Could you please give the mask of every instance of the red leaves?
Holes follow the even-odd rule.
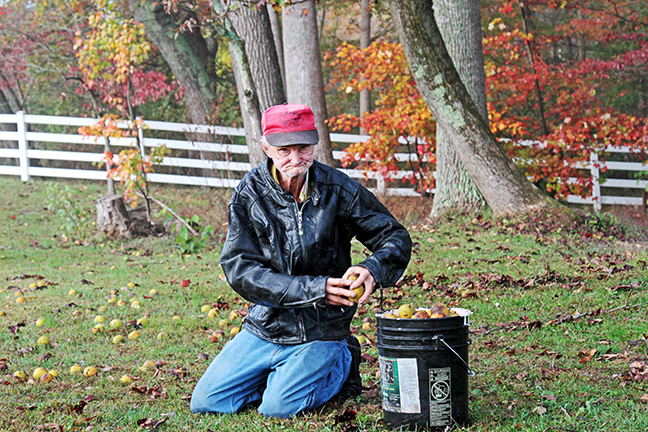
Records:
[[[354,432],[359,430],[359,426],[357,424],[353,423],[356,419],[357,414],[356,411],[350,408],[346,408],[342,413],[335,416],[335,424],[345,424],[341,431],[344,432]]]

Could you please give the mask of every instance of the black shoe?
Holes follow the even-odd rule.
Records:
[[[343,400],[356,397],[360,395],[362,390],[362,383],[359,371],[359,367],[361,358],[361,348],[359,342],[355,336],[351,335],[344,340],[348,347],[352,357],[349,375],[335,398],[339,400]]]

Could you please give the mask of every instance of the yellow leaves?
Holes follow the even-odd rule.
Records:
[[[493,31],[496,27],[501,30],[504,30],[506,27],[501,18],[500,16],[489,23],[488,28],[489,31]]]
[[[151,49],[150,43],[146,37],[144,25],[119,15],[112,2],[96,0],[97,12],[88,18],[90,30],[86,36],[77,31],[74,49],[78,51],[77,55],[80,68],[88,79],[95,79],[106,71],[110,72],[110,77],[119,83],[125,83],[136,65],[148,60]]]

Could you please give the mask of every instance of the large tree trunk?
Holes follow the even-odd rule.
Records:
[[[319,145],[315,147],[315,157],[320,161],[329,165],[334,165],[329,131],[326,121],[328,117],[326,106],[318,38],[316,6],[313,0],[299,1],[283,8],[283,40],[285,60],[286,86],[286,93],[288,102],[309,105],[313,110],[320,139]]]
[[[431,0],[393,0],[391,3],[392,15],[412,73],[418,88],[436,120],[438,127],[442,128],[452,142],[462,162],[490,207],[495,214],[508,214],[549,206],[549,199],[527,180],[500,146],[476,107],[460,78],[446,49],[435,20]]]
[[[277,52],[274,42],[273,32],[267,8],[263,7],[259,8],[246,6],[244,1],[235,1],[239,6],[230,16],[236,32],[245,42],[245,49],[248,59],[253,80],[256,86],[260,110],[263,111],[271,106],[285,103],[286,99]]]
[[[190,34],[175,33],[177,26],[173,21],[171,16],[165,13],[163,2],[151,2],[136,0],[131,0],[130,6],[136,20],[144,24],[147,35],[159,49],[166,62],[178,81],[185,88],[187,112],[193,124],[208,124],[209,115],[216,99],[212,85],[215,78],[211,72],[211,64],[213,60],[213,49],[209,50],[207,44],[198,31]]]
[[[360,27],[360,49],[365,49],[369,47],[371,43],[371,0],[361,0],[360,5],[361,10]],[[371,105],[370,92],[367,88],[360,91],[359,100],[359,111],[361,120],[367,112],[368,114],[371,110]],[[366,133],[362,128],[360,133]]]
[[[209,48],[207,43],[198,30],[187,33],[176,33],[177,24],[173,21],[172,16],[166,13],[162,2],[152,2],[137,0],[130,0],[130,7],[136,20],[143,24],[147,35],[158,48],[175,77],[185,90],[185,99],[186,113],[192,124],[210,124],[210,115],[217,97],[213,91],[213,82],[215,78],[213,71],[213,60],[216,48]],[[214,142],[214,137],[207,134],[190,133],[186,137],[193,142]],[[210,159],[210,153],[199,149],[199,157],[204,160]],[[206,168],[201,170],[203,176],[211,176],[213,170]]]
[[[480,4],[479,0],[434,0],[434,11],[437,24],[449,54],[463,82],[483,119],[487,122],[488,116],[486,100],[484,61],[483,53]],[[470,212],[482,210],[487,204],[472,178],[468,175],[455,150],[455,146],[449,140],[441,128],[437,129],[435,192],[433,206],[430,216],[437,217],[449,211]]]
[[[271,106],[278,105],[286,102],[285,93],[276,49],[274,44],[273,33],[267,7],[258,8],[250,7],[243,1],[234,1],[238,7],[228,15],[238,36],[244,40],[245,52],[247,56],[250,70],[259,101],[259,110],[263,111]],[[261,164],[265,159],[265,155],[258,141],[254,149],[250,149],[250,159],[253,166]],[[243,86],[241,80],[241,73],[237,64],[234,70],[240,100],[246,96],[242,92]],[[244,118],[244,123],[249,127],[252,120]],[[243,111],[244,116],[247,111]]]

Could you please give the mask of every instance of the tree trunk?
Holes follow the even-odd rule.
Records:
[[[434,11],[437,24],[449,54],[463,82],[483,119],[487,122],[488,116],[486,99],[484,62],[482,40],[480,0],[434,0]],[[437,217],[451,210],[468,213],[481,210],[486,206],[486,202],[472,179],[467,173],[455,150],[455,147],[444,133],[442,128],[437,129],[435,192],[430,217]]]
[[[197,124],[207,124],[216,97],[212,89],[213,82],[215,78],[210,70],[211,64],[210,51],[206,43],[199,33],[188,35],[175,32],[176,25],[171,18],[164,10],[163,2],[150,2],[135,0],[131,0],[130,4],[136,20],[144,24],[147,35],[160,51],[166,62],[176,78],[185,90],[187,111],[192,123]]]
[[[282,104],[286,102],[285,94],[277,52],[274,42],[273,33],[267,7],[258,8],[246,6],[245,2],[239,0],[232,3],[239,6],[229,15],[237,33],[245,42],[245,49],[259,100],[259,107],[262,112],[271,106]]]
[[[285,73],[285,62],[283,46],[282,35],[282,30],[279,15],[270,2],[266,3],[268,11],[268,15],[270,20],[275,48],[277,52],[277,58],[279,63],[279,67],[281,72],[281,77],[284,89],[286,88]]]
[[[262,134],[260,123],[261,119],[261,114],[258,99],[255,103],[251,99],[251,94],[256,92],[256,88],[251,81],[251,73],[248,66],[242,64],[248,60],[245,60],[243,43],[240,42],[241,46],[237,46],[236,43],[230,42],[230,54],[232,58],[233,69],[242,116],[248,150],[249,159],[250,163],[253,168],[263,163],[266,157],[260,145],[260,141]],[[241,69],[248,67],[249,80],[247,87]],[[257,109],[253,108],[256,103]]]
[[[328,165],[334,165],[329,131],[326,121],[328,117],[326,106],[318,39],[316,6],[313,0],[297,2],[283,8],[283,41],[285,58],[286,82],[286,94],[288,102],[309,105],[314,113],[320,141],[316,147],[315,154],[316,159]]]
[[[213,91],[213,82],[215,78],[213,71],[213,59],[216,47],[209,48],[207,43],[198,30],[188,33],[175,33],[176,26],[171,15],[165,13],[163,2],[150,2],[138,0],[130,0],[130,7],[136,20],[143,24],[147,35],[159,50],[175,77],[185,90],[185,104],[188,118],[192,124],[209,124],[216,97]],[[194,142],[211,142],[215,141],[214,137],[207,134],[187,133],[187,138]],[[207,160],[210,156],[208,152],[199,150],[200,159]],[[211,176],[213,170],[206,168],[201,170],[203,176]]]
[[[371,0],[361,0],[360,5],[361,10],[360,29],[360,49],[365,49],[369,47],[371,43]],[[361,120],[365,114],[371,112],[371,97],[369,89],[364,89],[360,91],[359,100],[359,111]],[[366,132],[362,129],[361,129],[361,134]]]
[[[445,47],[435,19],[431,0],[393,0],[391,4],[393,18],[413,76],[418,88],[436,120],[438,127],[442,128],[452,142],[466,170],[475,183],[493,212],[498,215],[527,211],[548,206],[550,200],[527,180],[500,146],[472,100],[460,78]]]
[[[534,54],[531,40],[528,38],[525,39],[525,49],[534,77],[534,84],[538,105],[539,114],[541,122],[542,130],[544,135],[549,135],[550,131],[547,123],[543,100],[544,100],[543,92],[540,86],[537,69],[536,67]],[[530,9],[525,4],[525,0],[520,1],[520,6],[523,30],[526,35],[530,35],[531,31],[528,20],[528,16],[530,13]]]
[[[238,35],[230,18],[225,15],[226,10],[221,1],[223,0],[212,1],[212,8],[222,18],[222,24],[218,28],[221,33],[230,41],[230,50],[235,77],[237,81],[237,88],[246,136],[246,141],[249,151],[250,162],[253,167],[261,164],[265,159],[264,153],[260,147],[260,140],[262,136],[261,123],[261,115],[257,93],[246,52],[244,40]]]
[[[2,89],[0,89],[0,114],[12,114],[14,113]],[[0,131],[16,131],[16,125],[12,124],[4,123],[0,123]],[[0,140],[0,145],[5,148],[17,148],[18,145],[16,141],[6,141]],[[0,158],[0,164],[4,164],[15,163],[10,159]]]
[[[129,229],[130,223],[130,219],[122,195],[108,195],[98,199],[96,205],[97,214],[96,221],[96,229],[100,232],[106,232],[110,234],[126,234]]]
[[[258,8],[250,7],[243,1],[236,1],[232,3],[237,6],[228,16],[231,20],[237,35],[244,40],[245,53],[248,59],[250,71],[259,101],[259,110],[262,112],[270,106],[278,105],[286,102],[285,93],[276,49],[275,49],[273,33],[267,7]],[[258,141],[250,152],[250,159],[254,166],[261,164],[265,159],[265,155]],[[234,72],[240,99],[246,97],[241,91],[244,87],[241,81],[241,72],[238,67],[234,67]],[[253,120],[244,118],[246,129],[250,128]]]
[[[0,89],[0,114],[12,114],[14,110],[12,110],[9,102],[5,94],[1,88]]]

